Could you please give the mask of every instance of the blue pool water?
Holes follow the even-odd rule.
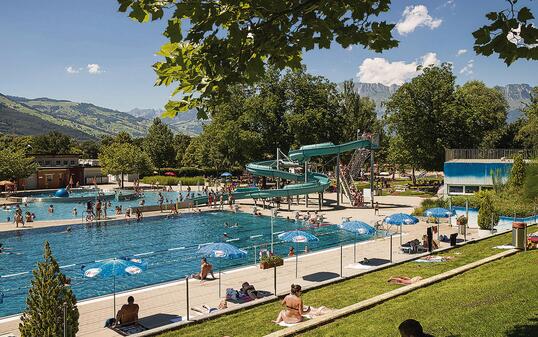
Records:
[[[230,238],[240,238],[232,244],[248,250],[248,257],[240,260],[215,260],[209,261],[216,267],[225,268],[254,263],[254,251],[252,247],[270,243],[271,218],[267,217],[257,217],[246,213],[214,212],[206,212],[199,214],[186,214],[171,218],[147,219],[141,222],[123,220],[106,224],[74,225],[71,232],[66,232],[64,227],[58,227],[0,233],[0,242],[12,249],[13,254],[0,254],[0,291],[4,293],[3,303],[0,303],[0,317],[21,312],[24,308],[24,302],[31,279],[30,271],[35,267],[36,262],[42,260],[43,241],[48,240],[55,256],[64,273],[72,279],[72,287],[78,300],[112,293],[112,279],[90,279],[82,277],[81,266],[97,260],[116,257],[139,255],[148,265],[148,269],[140,275],[116,278],[116,290],[121,291],[177,279],[199,271],[199,257],[195,254],[199,244],[223,241],[223,233],[227,233]],[[308,243],[310,250],[319,250],[342,243],[354,241],[353,234],[339,230],[333,225],[309,230],[321,240],[317,243]],[[274,224],[274,233],[301,228],[304,224],[277,218]],[[276,253],[286,256],[290,243],[280,243],[275,246]],[[238,228],[225,228],[224,222],[231,224],[238,223]],[[299,244],[299,250],[304,249],[304,244]]]
[[[21,203],[20,205],[24,214],[28,211],[36,214],[36,221],[64,219],[82,219],[82,211],[86,209],[86,202],[65,202],[63,199],[62,202],[28,202],[27,204]],[[111,200],[112,205],[107,212],[108,215],[113,215],[114,213],[115,206],[121,205],[124,211],[130,207],[137,206],[142,198],[145,200],[145,205],[158,205],[158,192],[145,192],[143,197],[139,199],[121,201]],[[14,218],[15,207],[10,205],[9,209],[0,208],[0,222],[7,222],[9,216],[11,223]],[[169,202],[175,202],[179,196],[179,192],[161,192],[164,197]],[[54,204],[54,213],[48,213],[49,204]],[[72,213],[73,208],[77,209],[79,215],[75,216]],[[185,191],[182,195],[185,196]]]

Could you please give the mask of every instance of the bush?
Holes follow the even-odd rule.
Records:
[[[147,176],[141,179],[142,183],[150,184],[154,184],[159,183],[160,186],[177,185],[180,181],[182,185],[189,185],[193,186],[199,184],[204,184],[205,180],[204,178],[199,176],[197,177],[185,177],[163,176]]]
[[[225,170],[231,173],[235,176],[241,175],[244,171],[244,167],[233,167],[227,170],[225,169],[220,170],[213,168],[207,168],[185,167],[179,168],[165,168],[161,169],[161,172],[171,172],[175,173],[178,177],[198,177],[202,176],[213,177],[219,177]]]
[[[522,155],[520,154],[519,154],[515,156],[509,178],[509,183],[510,187],[517,188],[519,188],[523,186],[525,179],[525,177],[526,165]]]
[[[479,193],[480,195],[480,207],[478,215],[478,222],[479,228],[485,230],[490,229],[497,224],[499,219],[499,215],[494,205],[494,192],[490,191],[483,191]]]
[[[430,208],[441,207],[446,207],[447,203],[446,201],[440,198],[432,198],[430,199],[424,199],[419,207],[415,208],[412,214],[418,216],[423,216],[424,212],[428,209]]]

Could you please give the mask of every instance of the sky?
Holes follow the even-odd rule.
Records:
[[[135,108],[162,108],[169,98],[172,88],[154,87],[155,75],[150,65],[159,60],[155,54],[166,40],[162,35],[165,20],[143,24],[132,21],[126,14],[117,12],[118,6],[116,0],[38,0],[12,1],[2,0],[0,14],[0,93],[31,98],[46,97],[90,103],[123,111]],[[389,84],[401,84],[417,75],[416,66],[451,62],[459,84],[474,79],[484,81],[488,86],[516,83],[538,84],[538,61],[518,61],[508,68],[495,54],[489,57],[479,56],[474,53],[472,32],[487,22],[484,15],[490,11],[506,8],[505,0],[394,0],[390,12],[384,14],[381,19],[397,24],[392,35],[401,42],[398,47],[377,54],[358,45],[345,49],[334,43],[330,49],[308,51],[303,57],[309,72],[326,77],[335,83],[350,79],[363,82]],[[521,2],[538,13],[538,1],[521,0]]]

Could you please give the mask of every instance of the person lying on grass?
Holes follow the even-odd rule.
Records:
[[[388,283],[394,284],[409,285],[417,282],[423,279],[421,278],[423,277],[417,276],[411,278],[404,276],[394,276],[390,278],[389,277]]]

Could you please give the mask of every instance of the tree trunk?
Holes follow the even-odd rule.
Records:
[[[124,186],[124,175],[125,174],[121,173],[121,187],[123,190]]]
[[[413,167],[412,170],[412,181],[413,185],[416,185],[416,178],[415,171],[415,167]]]

